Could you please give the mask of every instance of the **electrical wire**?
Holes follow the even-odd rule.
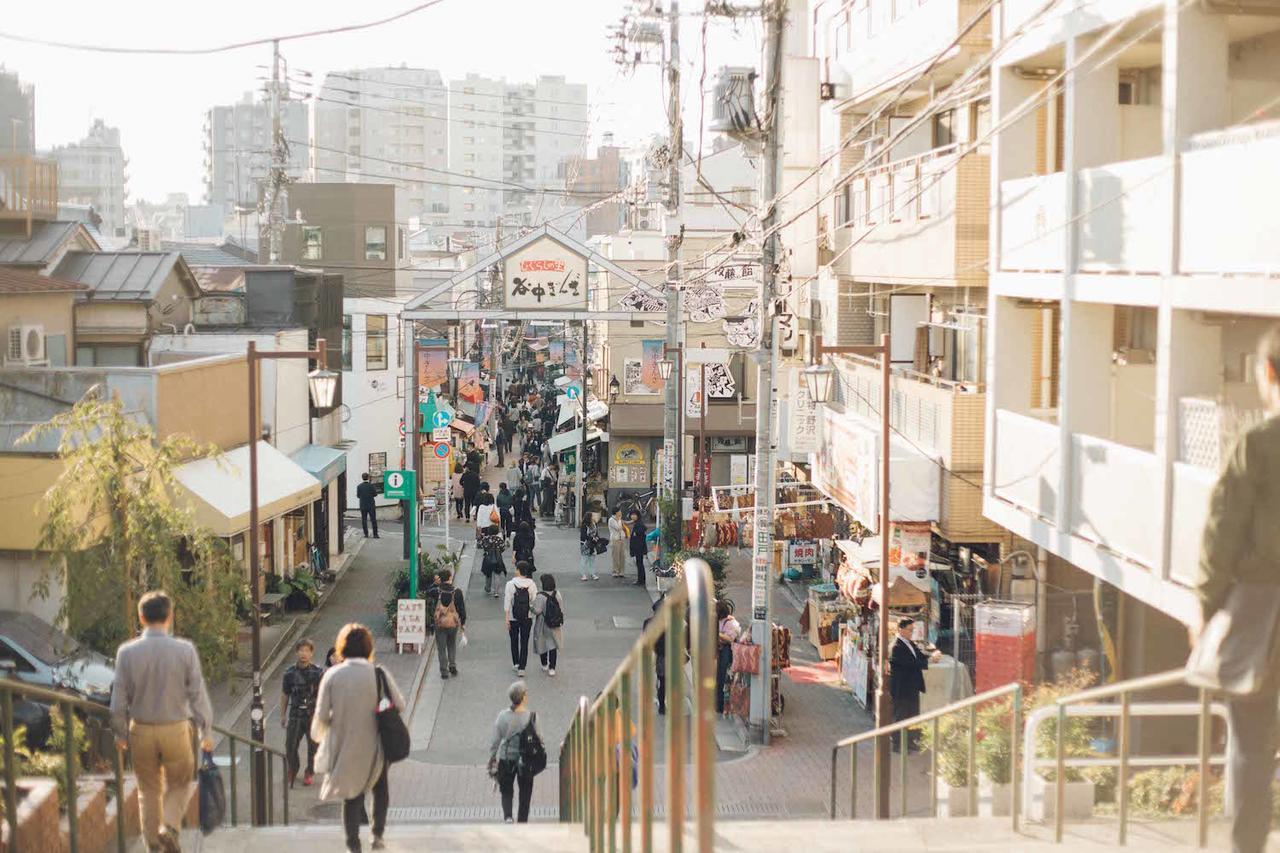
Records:
[[[515,113],[508,110],[492,110],[470,107],[459,112],[480,113],[505,116],[517,122],[528,119],[583,124],[588,124],[590,120],[547,115]],[[376,98],[428,107],[436,105],[424,101],[333,86],[326,82],[321,89],[321,93],[332,92]],[[423,118],[441,121],[449,121],[449,117],[429,114]],[[358,109],[367,106],[359,103],[350,103],[349,107]],[[583,109],[589,109],[589,104],[585,102],[576,105]]]
[[[401,83],[330,71],[325,74],[326,81],[331,77],[367,84],[374,84],[397,89],[409,89],[427,92],[439,92],[445,94],[456,94],[468,97],[486,97],[507,100],[510,93],[468,92],[463,90],[467,80],[453,82],[461,85],[458,89],[447,86],[437,87],[408,83]],[[582,102],[515,95],[510,97],[523,103],[542,103],[573,106],[583,106]],[[565,85],[582,85],[565,83]],[[402,70],[391,68],[390,70]]]

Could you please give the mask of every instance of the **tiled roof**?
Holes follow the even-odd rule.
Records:
[[[33,223],[31,238],[15,236],[0,236],[0,264],[30,264],[43,266],[53,254],[75,230],[81,227],[81,223],[73,221],[43,221]]]
[[[56,293],[65,292],[80,292],[88,289],[85,285],[80,283],[42,275],[19,268],[0,266],[0,294]]]
[[[162,247],[167,251],[179,251],[191,267],[240,267],[257,260],[247,260],[243,257],[228,251],[223,246],[182,242],[163,241]]]
[[[153,299],[174,267],[183,261],[178,252],[69,252],[55,269],[55,275],[83,283],[93,292],[93,298],[128,301]]]

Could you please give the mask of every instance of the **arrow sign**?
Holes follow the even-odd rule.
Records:
[[[451,422],[453,418],[448,412],[442,411],[436,411],[430,421],[432,428],[438,428],[447,427]]]
[[[573,401],[578,399],[580,395],[580,389],[575,385],[571,385],[566,388],[566,395],[569,400]]]

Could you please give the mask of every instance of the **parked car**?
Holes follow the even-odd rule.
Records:
[[[13,722],[16,727],[25,727],[25,744],[31,749],[42,749],[47,743],[52,732],[52,720],[48,704],[30,700],[20,695],[15,695],[12,705],[13,709]],[[14,667],[10,661],[0,661],[0,673],[5,678],[14,677]]]
[[[12,660],[17,679],[39,686],[72,691],[94,702],[109,704],[114,671],[109,661],[103,655],[82,646],[78,642],[32,614],[13,610],[0,610],[0,664]]]

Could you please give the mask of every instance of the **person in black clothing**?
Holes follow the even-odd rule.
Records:
[[[637,570],[637,579],[634,585],[645,586],[645,559],[647,552],[647,546],[646,537],[647,531],[640,512],[636,511],[632,515],[632,523],[629,541],[629,554],[634,558]]]
[[[468,466],[461,477],[461,484],[463,489],[464,507],[464,514],[466,518],[470,518],[472,508],[475,504],[480,488],[480,478],[478,471]]]
[[[435,604],[434,608],[435,624],[435,639],[441,678],[446,679],[459,673],[456,664],[456,647],[458,634],[463,631],[466,621],[466,608],[462,591],[455,588],[452,583],[452,571],[448,568],[439,570],[437,583],[433,588]]]
[[[310,738],[309,732],[323,669],[313,663],[314,643],[309,639],[302,639],[295,646],[297,661],[288,668],[283,676],[280,716],[282,725],[286,730],[286,751],[288,766],[288,783],[291,788],[296,779],[300,765],[298,751],[302,738],[307,740],[307,762],[303,780],[304,787],[312,785],[314,778],[314,759],[318,744]]]
[[[513,521],[516,526],[527,523],[532,524],[532,516],[529,493],[527,488],[522,482],[516,489],[513,495],[512,502]]]
[[[500,528],[503,536],[511,536],[513,524],[512,512],[513,506],[513,497],[506,482],[499,483],[499,490],[494,499],[500,514]]]
[[[357,487],[356,491],[361,517],[363,531],[365,538],[369,538],[369,526],[372,525],[374,538],[380,538],[378,532],[375,501],[377,491],[368,472],[362,474],[362,481]]]
[[[665,715],[665,674],[666,670],[665,649],[665,632],[659,636],[654,645],[656,698],[658,715]],[[652,608],[653,614],[644,620],[642,631],[647,628],[650,622],[655,618],[665,599],[665,593],[653,602]]]
[[[914,621],[908,617],[898,621],[898,635],[891,645],[889,657],[889,688],[893,706],[893,720],[897,722],[916,716],[920,713],[920,695],[926,691],[923,672],[928,669],[930,662],[938,662],[942,653],[936,650],[930,655],[918,648],[912,639]],[[919,731],[911,731],[908,741],[908,748],[912,751],[917,749]],[[891,734],[891,742],[895,751],[899,749],[899,731]]]
[[[536,543],[536,537],[531,520],[520,523],[513,541],[513,550],[516,560],[527,562],[530,568],[530,577],[536,569],[533,553]]]

